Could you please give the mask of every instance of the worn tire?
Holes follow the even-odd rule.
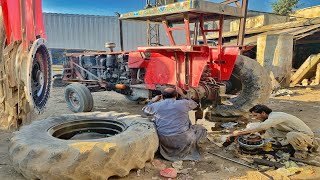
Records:
[[[242,86],[242,90],[238,96],[229,100],[233,105],[219,105],[213,110],[213,114],[226,117],[231,116],[242,116],[247,114],[250,108],[257,104],[261,104],[267,102],[270,96],[271,92],[271,80],[266,70],[256,61],[250,58],[245,56],[239,55],[235,63],[235,66],[232,73],[236,75],[240,78]]]
[[[74,115],[64,115],[56,117],[51,117],[41,121],[34,122],[30,125],[24,127],[11,138],[9,149],[9,155],[15,169],[22,174],[28,179],[80,179],[107,179],[111,176],[118,176],[122,177],[128,175],[131,169],[140,169],[145,166],[145,162],[153,159],[158,147],[158,139],[156,131],[153,124],[141,116],[133,115],[129,116],[123,113],[109,112],[105,113],[97,112],[95,113],[82,113]],[[127,128],[122,133],[106,138],[83,140],[64,140],[53,137],[48,133],[48,129],[54,126],[61,124],[85,119],[88,120],[92,119],[115,120],[126,124]]]
[[[93,99],[92,95],[90,91],[85,85],[78,83],[73,83],[69,85],[68,85],[65,90],[65,100],[69,109],[74,112],[90,112],[93,108]],[[77,94],[76,95],[77,99],[79,102],[79,106],[75,106],[71,99],[70,98],[71,93]]]

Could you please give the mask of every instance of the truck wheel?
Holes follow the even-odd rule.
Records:
[[[235,97],[228,100],[233,104],[229,105],[219,105],[213,110],[213,114],[216,115],[225,117],[232,116],[242,116],[248,113],[248,110],[255,105],[265,103],[269,99],[271,92],[271,81],[269,76],[267,72],[258,62],[250,58],[245,56],[239,55],[235,63],[235,66],[233,72],[233,77],[238,77],[240,82],[234,82],[235,87],[231,88],[229,91],[235,93]]]
[[[90,112],[93,108],[93,99],[92,95],[90,91],[85,85],[78,83],[74,83],[69,85],[68,85],[65,90],[65,100],[69,109],[74,112]]]
[[[122,177],[128,175],[131,169],[140,169],[145,166],[145,162],[153,159],[154,155],[158,148],[158,139],[156,131],[153,124],[146,119],[136,115],[128,115],[123,113],[109,112],[96,112],[94,113],[82,113],[71,115],[64,115],[56,117],[51,117],[40,121],[36,121],[29,125],[24,127],[19,131],[15,133],[10,142],[9,151],[9,156],[15,169],[28,179],[107,179],[111,176],[118,176]]]

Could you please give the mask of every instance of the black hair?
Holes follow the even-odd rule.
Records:
[[[263,112],[267,113],[265,114],[270,114],[272,111],[273,110],[268,107],[267,106],[258,104],[259,105],[256,105],[249,110],[251,113],[253,112],[261,114]]]
[[[171,90],[171,87],[168,91],[168,89],[164,89],[162,92],[162,95],[164,99],[169,98],[173,98],[177,96],[177,91],[176,90],[172,88]]]

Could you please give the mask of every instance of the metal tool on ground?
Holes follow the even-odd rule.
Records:
[[[271,179],[272,179],[274,178],[269,175],[264,172],[268,170],[266,170],[260,171],[258,167],[255,167],[245,163],[240,162],[235,160],[221,155],[216,153],[208,152],[210,154],[214,155],[223,159],[229,160],[230,161],[241,165],[247,167],[251,169],[257,170],[258,172]]]
[[[319,162],[312,160],[306,160],[300,159],[293,157],[288,158],[293,161],[299,162],[314,166],[320,167],[320,162]]]
[[[235,160],[221,155],[216,153],[208,152],[208,153],[221,158],[225,159],[230,161],[241,165],[252,169],[258,170],[258,168],[247,164],[245,163],[240,162]]]
[[[261,159],[255,158],[253,159],[255,164],[260,165],[268,166],[271,167],[280,168],[284,166],[285,165],[278,162],[273,162],[265,159]]]

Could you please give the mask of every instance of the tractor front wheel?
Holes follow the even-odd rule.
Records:
[[[65,90],[65,100],[69,109],[74,112],[90,112],[93,108],[93,99],[92,95],[90,91],[85,85],[78,83],[74,83],[69,85],[68,85]]]

